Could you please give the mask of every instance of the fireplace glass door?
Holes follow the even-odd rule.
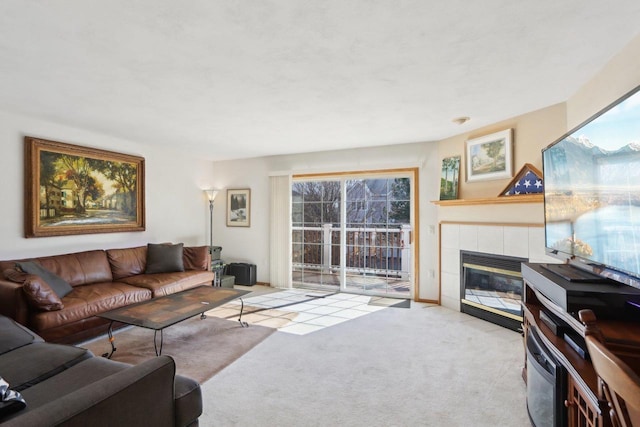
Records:
[[[523,281],[520,269],[521,259],[505,259],[505,257],[489,256],[485,254],[467,253],[462,255],[462,276],[461,303],[462,311],[466,312],[513,329],[519,329],[523,319],[522,303]]]

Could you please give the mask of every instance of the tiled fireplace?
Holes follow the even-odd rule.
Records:
[[[440,301],[443,306],[463,312],[463,305],[461,295],[461,279],[464,272],[461,262],[461,251],[465,251],[523,259],[533,262],[557,262],[545,254],[544,245],[544,229],[542,225],[520,224],[490,224],[450,221],[452,222],[440,222]],[[473,302],[473,297],[467,299]]]

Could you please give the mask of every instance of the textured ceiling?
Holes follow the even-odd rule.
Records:
[[[69,0],[49,1],[1,0],[0,5],[0,110],[32,116],[147,144],[191,149],[202,158],[226,159],[438,140],[566,100],[640,32],[640,1],[548,0],[527,1],[501,0],[470,1],[466,0],[306,0],[194,0],[183,2],[164,0]],[[470,116],[472,120],[461,126],[451,122],[457,116]]]

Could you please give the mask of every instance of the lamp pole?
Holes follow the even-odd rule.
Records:
[[[213,207],[215,198],[218,193],[218,190],[210,189],[204,191],[209,201],[210,219],[210,251],[213,256]]]
[[[214,204],[213,198],[209,200],[210,220],[210,250],[212,253],[213,249],[213,202]]]

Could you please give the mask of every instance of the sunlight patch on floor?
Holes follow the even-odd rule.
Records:
[[[368,296],[344,293],[325,293],[300,289],[277,291],[243,299],[244,305],[242,320],[252,324],[261,325],[278,329],[279,331],[297,335],[303,335],[381,310],[388,307],[369,305],[372,297]],[[234,300],[218,308],[208,311],[207,315],[225,318],[235,318],[239,316],[242,305],[241,300]]]

